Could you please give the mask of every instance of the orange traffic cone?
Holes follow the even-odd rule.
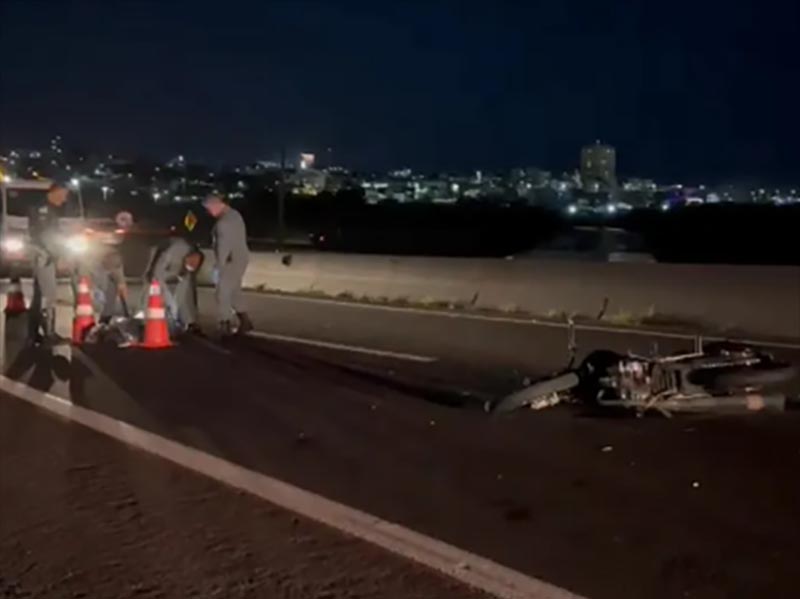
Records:
[[[7,294],[5,312],[8,315],[16,315],[24,313],[27,310],[24,296],[19,277],[13,277],[10,282]]]
[[[72,343],[78,345],[82,343],[86,334],[91,328],[95,326],[95,320],[92,302],[89,277],[83,275],[79,280],[77,291],[77,298],[75,314],[73,322],[72,339]]]
[[[155,279],[150,285],[149,291],[148,304],[145,317],[144,341],[139,346],[148,349],[160,349],[173,346],[170,341],[164,302],[161,293],[160,283]]]

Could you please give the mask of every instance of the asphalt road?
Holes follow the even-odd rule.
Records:
[[[20,350],[18,323],[5,324],[5,371],[35,386],[69,396],[72,401],[112,415],[475,552],[552,583],[594,598],[647,597],[794,597],[800,523],[798,414],[762,415],[737,418],[591,418],[566,408],[490,419],[480,409],[483,400],[514,388],[522,377],[555,369],[565,361],[566,334],[562,328],[414,313],[248,294],[246,298],[259,330],[270,338],[247,338],[225,348],[205,340],[188,340],[173,350],[151,353],[97,346],[58,357]],[[581,331],[577,340],[583,352],[599,347],[648,351],[655,341],[662,352],[692,345],[688,340],[599,331]],[[797,360],[796,349],[776,351]],[[210,306],[208,293],[202,293],[201,305]]]
[[[431,376],[453,381],[455,388],[476,387],[496,394],[517,388],[524,378],[544,375],[562,369],[568,361],[568,332],[564,326],[508,318],[400,309],[317,299],[246,292],[245,304],[258,330],[269,335],[277,348],[293,345],[311,352],[315,347],[330,355],[334,354],[324,344],[345,345],[338,353],[339,357],[362,361],[369,355],[380,357],[385,371],[410,369],[416,374],[426,370]],[[681,335],[587,326],[577,329],[578,360],[593,350],[604,349],[648,355],[655,351],[664,354],[693,349],[695,340]],[[800,345],[793,348],[781,346],[767,348],[778,357],[800,364]],[[214,302],[212,289],[202,289],[200,293],[201,310],[207,315],[212,314]],[[206,315],[204,325],[213,330],[214,322]],[[391,359],[391,353],[403,354],[406,359]]]
[[[144,599],[191,597],[309,599],[342,597],[476,599],[485,596],[380,550],[162,461],[138,452],[77,425],[67,423],[0,394],[0,597]]]

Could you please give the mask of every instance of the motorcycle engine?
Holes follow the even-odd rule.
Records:
[[[611,373],[611,385],[615,388],[621,399],[633,402],[640,402],[649,398],[652,394],[652,364],[646,361],[631,359],[627,359],[619,362],[616,367]]]

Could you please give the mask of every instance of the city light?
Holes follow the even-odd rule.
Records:
[[[76,234],[66,240],[67,249],[74,254],[85,254],[89,247],[89,241],[85,234]]]
[[[70,181],[71,185],[76,188],[78,188],[80,185],[80,180],[77,178],[72,178]]]
[[[670,206],[668,202],[663,202],[661,205],[661,210],[665,212],[669,210],[670,208]]]
[[[567,209],[568,214],[573,215],[577,214],[578,211],[577,206],[573,205],[569,205]]]
[[[610,214],[614,214],[617,212],[617,208],[616,205],[612,204],[608,204],[606,208],[607,212]]]
[[[7,237],[2,240],[2,249],[4,253],[13,254],[17,254],[22,252],[25,248],[25,242],[23,238],[17,237]]]

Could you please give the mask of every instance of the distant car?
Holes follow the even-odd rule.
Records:
[[[29,272],[32,258],[29,235],[29,222],[28,215],[32,207],[44,201],[51,182],[46,180],[28,180],[4,178],[0,183],[0,274],[23,274]],[[128,225],[126,221],[119,223],[110,218],[97,218],[87,219],[80,196],[73,201],[67,202],[61,210],[60,226],[63,236],[65,262],[59,265],[59,275],[68,275],[73,267],[68,264],[89,259],[94,254],[103,252],[103,246],[119,244],[124,234],[124,230],[120,225]]]
[[[570,231],[559,235],[532,250],[512,256],[511,259],[547,259],[598,262],[621,262],[652,263],[656,262],[655,257],[646,250],[643,239],[638,235],[622,229],[603,227],[576,227]]]

